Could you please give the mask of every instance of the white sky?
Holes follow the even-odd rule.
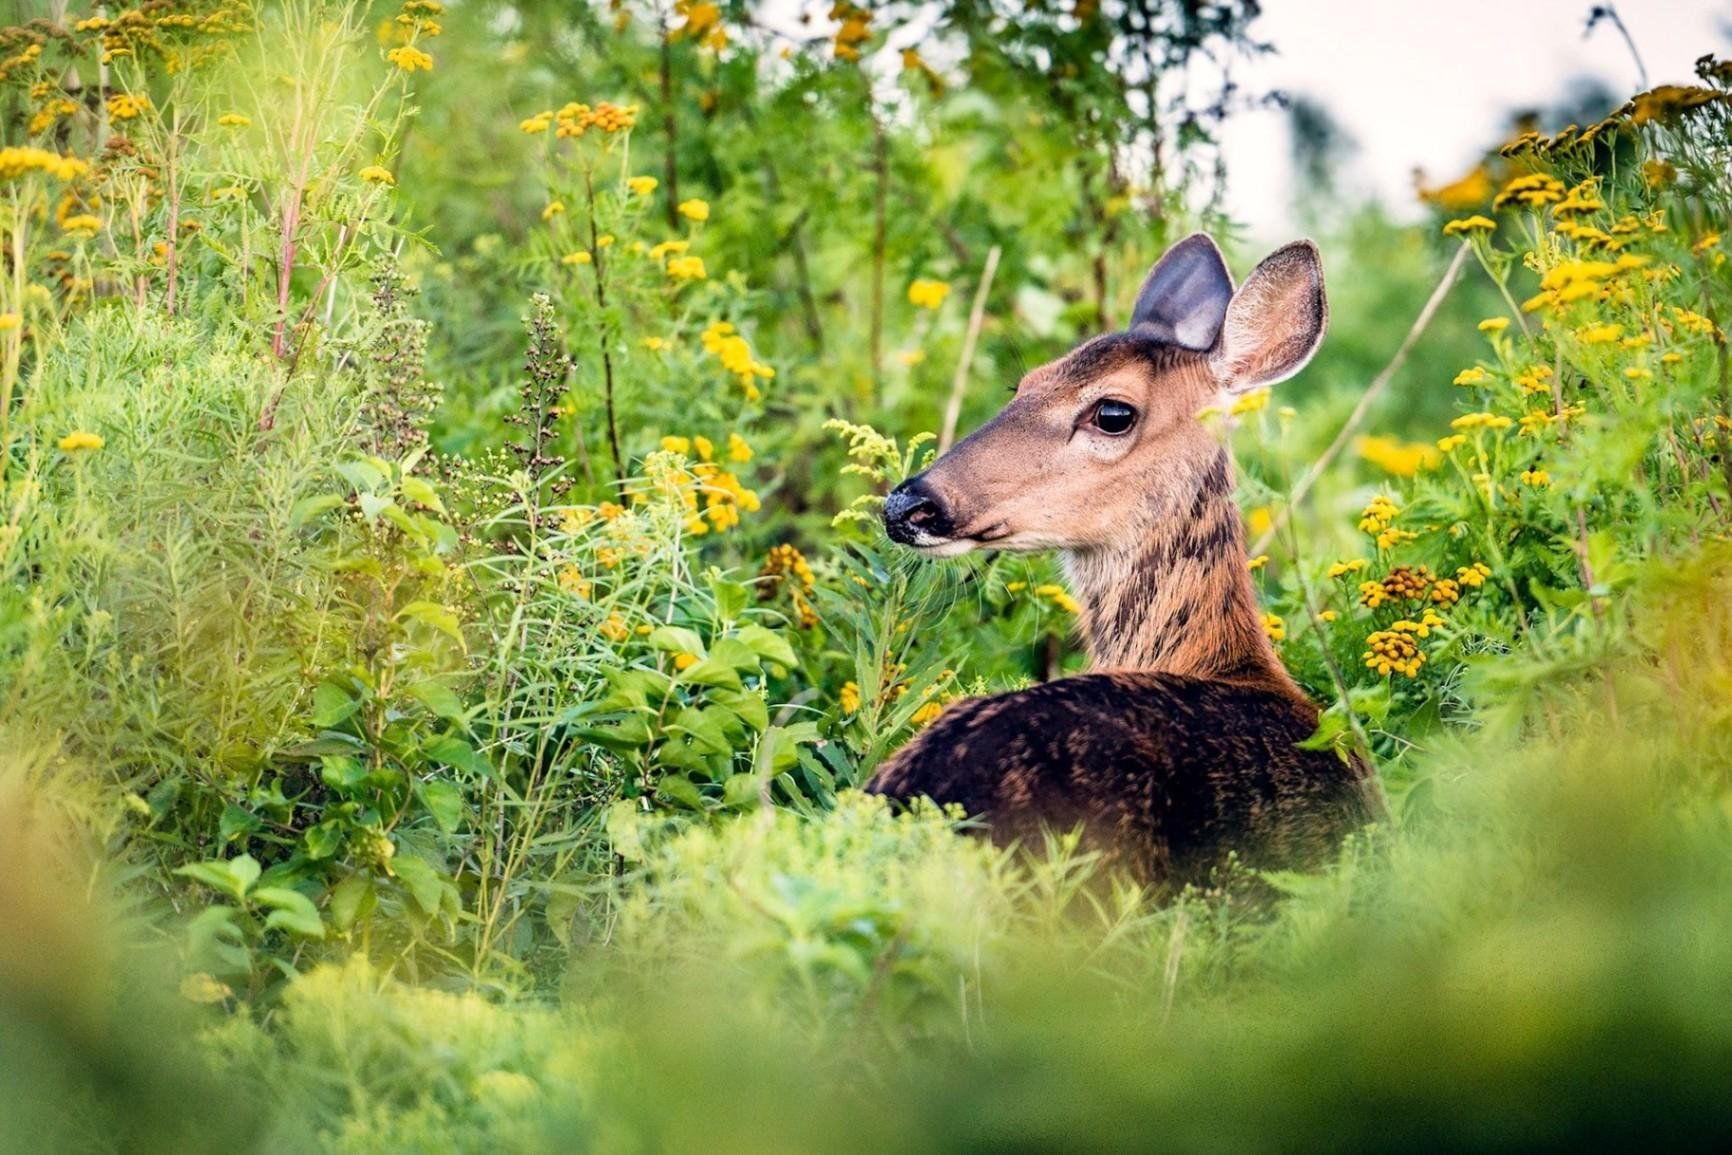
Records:
[[[1603,21],[1586,40],[1582,32],[1594,0],[1268,0],[1252,32],[1275,46],[1278,53],[1238,67],[1236,77],[1248,92],[1284,89],[1322,102],[1359,146],[1342,191],[1372,193],[1403,215],[1414,209],[1411,174],[1419,166],[1438,184],[1463,174],[1504,125],[1513,107],[1550,105],[1566,95],[1571,78],[1584,74],[1602,78],[1613,93],[1632,94],[1638,85],[1635,65],[1618,31]],[[1228,165],[1228,209],[1259,238],[1276,241],[1294,232],[1287,121],[1283,111],[1258,111],[1231,118],[1221,131]],[[1732,39],[1732,2],[1711,0],[1624,0],[1616,6],[1642,57],[1651,84],[1692,81],[1695,58],[1712,51],[1724,56]]]

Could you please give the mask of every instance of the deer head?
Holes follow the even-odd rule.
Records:
[[[1018,551],[1061,550],[1086,605],[1084,627],[1099,664],[1150,664],[1154,658],[1131,650],[1156,643],[1130,640],[1149,610],[1162,605],[1192,621],[1168,577],[1178,568],[1190,603],[1209,604],[1211,591],[1197,588],[1215,579],[1214,602],[1229,601],[1261,631],[1249,582],[1244,580],[1242,534],[1230,501],[1231,475],[1224,447],[1199,414],[1238,394],[1272,385],[1297,373],[1315,353],[1325,329],[1326,307],[1319,254],[1310,241],[1292,242],[1264,259],[1236,292],[1219,250],[1208,236],[1198,233],[1174,245],[1153,267],[1139,293],[1129,329],[1088,341],[1064,357],[1026,375],[1001,413],[888,496],[882,514],[891,538],[932,556],[953,556],[981,547]],[[1140,581],[1144,587],[1130,601],[1117,586]]]

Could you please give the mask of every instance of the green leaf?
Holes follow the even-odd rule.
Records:
[[[350,792],[362,785],[367,777],[369,769],[357,758],[345,754],[321,757],[321,777],[324,783],[331,788],[340,792]]]
[[[358,502],[359,508],[365,519],[369,524],[375,523],[386,510],[396,510],[397,506],[388,498],[367,492],[361,492],[358,496]]]
[[[462,702],[456,693],[443,683],[431,680],[424,680],[409,686],[407,694],[423,705],[440,718],[461,724],[466,720]]]
[[[651,633],[647,640],[652,647],[658,651],[676,653],[683,652],[701,658],[707,654],[707,649],[700,635],[695,631],[685,627],[661,626]]]
[[[434,779],[416,783],[416,791],[423,804],[441,830],[447,834],[453,833],[461,823],[464,815],[464,801],[462,793],[457,786],[449,781]]]
[[[254,833],[260,829],[262,823],[254,814],[232,803],[226,803],[219,820],[219,837],[226,843]]]
[[[748,604],[752,590],[744,583],[725,579],[719,570],[712,569],[705,575],[715,600],[717,622],[723,624],[737,620],[744,612]]]
[[[742,673],[756,673],[761,670],[761,656],[739,639],[731,637],[724,637],[717,640],[711,649],[711,659],[725,664]]]
[[[790,644],[784,636],[760,625],[750,624],[739,627],[734,636],[762,658],[791,669],[798,666],[798,659]]]
[[[283,929],[309,938],[324,938],[325,927],[312,901],[298,891],[283,887],[261,887],[254,894],[255,901],[272,909],[265,922],[266,929]]]
[[[358,492],[370,492],[384,483],[388,476],[387,470],[374,462],[366,459],[354,459],[336,464],[335,471]]]
[[[338,820],[332,819],[320,823],[307,829],[302,837],[308,856],[315,860],[324,860],[332,858],[340,849],[344,840],[343,824]]]
[[[425,600],[412,602],[400,611],[398,617],[406,617],[420,621],[451,637],[462,645],[466,645],[460,627],[458,615],[452,610],[440,604]]]
[[[354,714],[361,703],[343,687],[330,681],[320,683],[315,689],[313,697],[313,709],[311,719],[314,725],[321,729],[333,728]]]
[[[249,855],[244,854],[229,860],[211,860],[186,865],[177,869],[174,873],[187,877],[243,901],[253,884],[258,879],[261,869],[259,863]]]
[[[657,795],[668,801],[695,810],[703,810],[703,799],[698,787],[683,775],[673,774],[665,777],[657,784]]]
[[[723,788],[723,801],[726,806],[737,808],[751,808],[757,806],[762,799],[762,789],[765,781],[756,774],[739,773],[730,776],[725,782]]]
[[[665,698],[673,680],[661,671],[642,668],[623,670],[608,670],[605,675],[611,691],[599,706],[603,713],[631,709],[654,709]]]
[[[417,905],[428,915],[436,915],[440,910],[447,882],[438,870],[425,860],[413,855],[399,855],[392,860],[392,872],[406,886]]]
[[[445,513],[445,508],[433,486],[421,478],[410,476],[404,476],[400,484],[400,488],[403,495],[418,505],[442,514]]]
[[[421,753],[427,759],[436,763],[454,768],[480,778],[492,778],[495,772],[493,765],[467,742],[456,736],[446,735],[434,739],[421,747]]]
[[[251,968],[251,956],[246,946],[244,933],[237,923],[238,910],[225,905],[211,905],[193,918],[187,927],[188,959],[191,968],[222,974],[243,974]]]
[[[717,689],[710,693],[708,701],[731,711],[752,731],[761,733],[769,726],[767,703],[761,694],[752,690],[739,690]]]
[[[292,506],[289,517],[289,527],[298,530],[314,519],[333,509],[341,507],[345,504],[345,499],[339,494],[326,494],[303,498]]]
[[[333,921],[340,930],[348,931],[358,919],[371,913],[377,903],[377,891],[371,878],[366,875],[357,873],[344,878],[330,893],[329,910]]]
[[[679,681],[686,684],[720,686],[739,689],[741,685],[739,674],[734,667],[715,657],[709,657],[691,666],[677,675]]]

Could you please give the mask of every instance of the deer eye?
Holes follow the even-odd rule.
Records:
[[[1137,412],[1132,406],[1120,401],[1108,399],[1098,403],[1094,410],[1089,423],[1098,430],[1106,434],[1116,436],[1129,432],[1135,424],[1137,417]]]

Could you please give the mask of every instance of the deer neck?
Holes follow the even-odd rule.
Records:
[[[1231,497],[1233,475],[1224,449],[1205,467],[1196,497],[1176,504],[1154,499],[1140,512],[1139,527],[1118,545],[1065,553],[1066,569],[1080,604],[1080,625],[1094,669],[1161,672],[1218,680],[1262,682],[1299,694],[1268,639],[1248,567],[1239,512]]]

